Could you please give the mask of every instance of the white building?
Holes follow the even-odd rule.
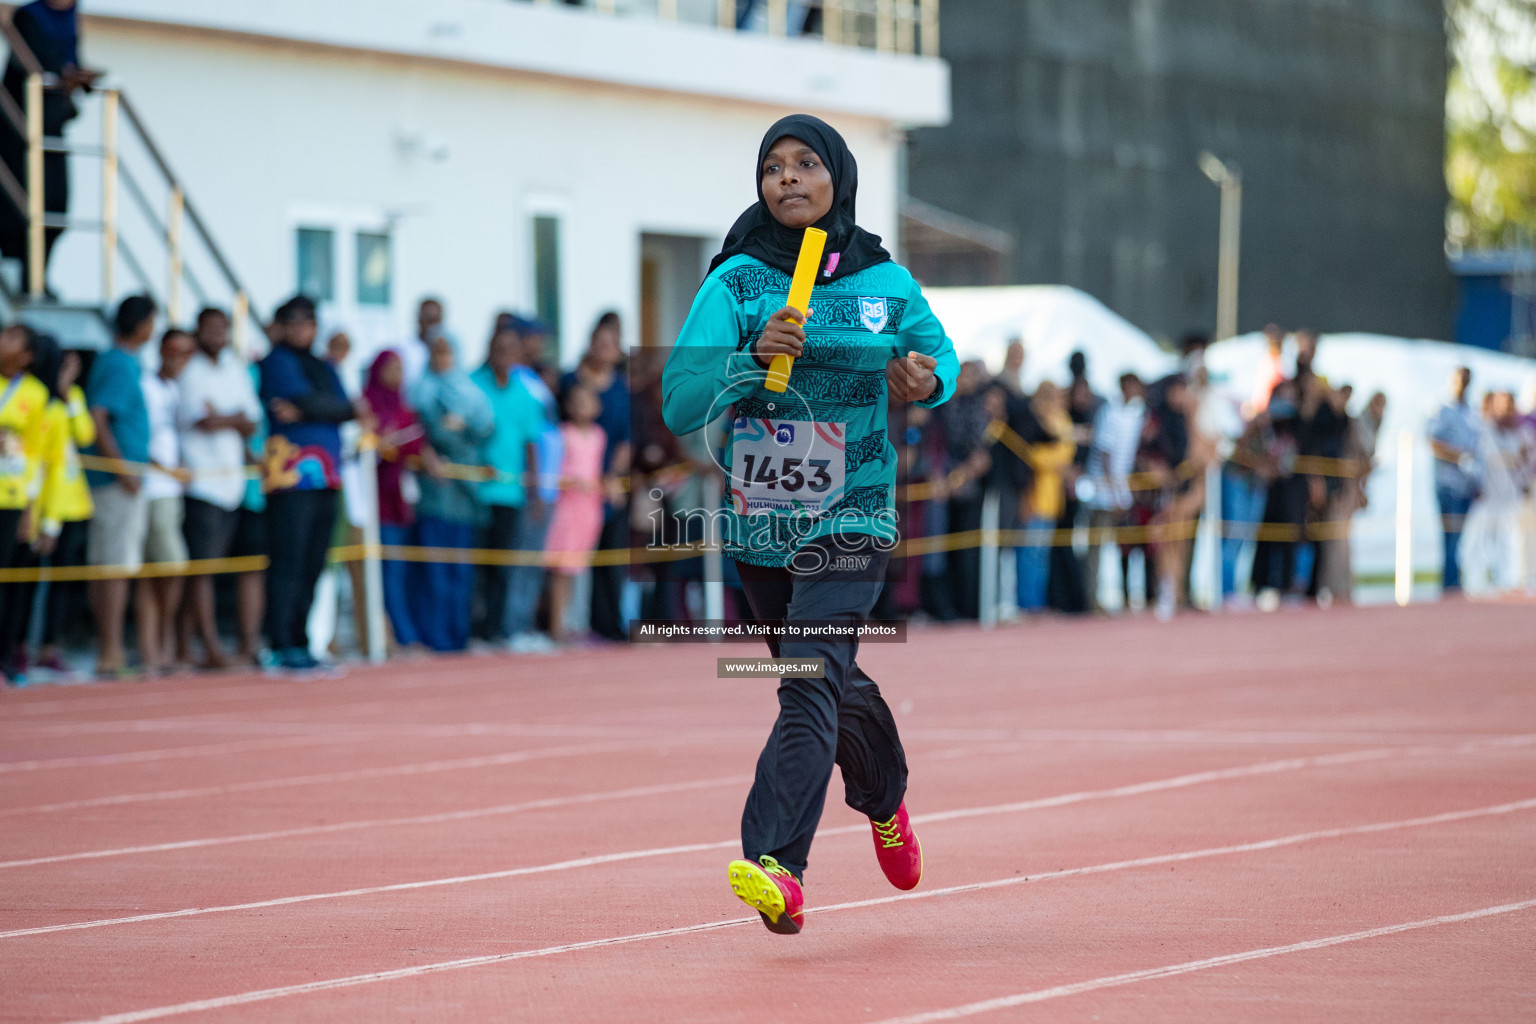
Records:
[[[417,299],[439,295],[468,358],[479,357],[496,311],[514,308],[558,322],[561,362],[574,361],[597,314],[612,307],[624,315],[628,342],[669,343],[707,263],[734,218],[754,199],[752,165],[762,130],[783,113],[807,110],[842,130],[860,162],[860,220],[895,242],[905,127],[944,123],[949,113],[948,67],[936,58],[897,52],[892,39],[912,40],[912,26],[881,27],[884,51],[675,20],[714,17],[715,0],[702,0],[703,12],[662,0],[662,14],[500,0],[82,0],[82,57],[122,90],[261,316],[298,289],[322,298],[322,320],[349,325],[362,352],[411,334]],[[174,219],[170,190],[123,121],[120,165],[135,176],[142,203],[125,182],[116,200],[124,249],[137,258],[141,274],[120,254],[104,273],[101,233],[84,227],[66,233],[53,258],[51,282],[66,302],[102,303],[103,274],[112,273],[109,300],[147,286],[185,323],[204,300],[227,306],[234,296],[188,225],[181,231],[187,277],[170,287],[165,237]],[[100,159],[85,151],[72,157],[75,221],[101,221]],[[88,99],[68,138],[78,148],[101,141],[102,102]]]

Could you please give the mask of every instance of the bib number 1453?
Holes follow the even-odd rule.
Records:
[[[844,425],[803,421],[758,419],[737,417],[733,429],[731,494],[738,513],[751,514],[778,510],[820,513],[845,490]]]

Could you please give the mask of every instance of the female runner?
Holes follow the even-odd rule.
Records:
[[[735,561],[755,619],[810,630],[833,623],[843,631],[768,639],[774,657],[823,660],[824,678],[785,677],[778,688],[780,713],[760,757],[742,819],[743,858],[728,865],[730,887],[775,933],[796,934],[803,924],[802,880],[834,763],[841,767],[848,805],[870,818],[880,866],[895,887],[911,890],[922,877],[922,854],[904,803],[908,769],[893,717],[874,682],[855,664],[858,642],[846,629],[865,622],[877,598],[896,536],[894,504],[896,453],[887,438],[887,396],[935,407],[952,395],[959,366],[950,342],[911,275],[855,219],[857,164],[839,133],[818,118],[795,114],[774,123],[761,142],[755,167],[758,200],[739,217],[711,265],[664,370],[664,416],[668,428],[679,436],[699,429],[735,406],[725,460],[730,492],[723,510],[727,552]],[[785,303],[804,231],[810,225],[829,234],[806,318]],[[796,357],[787,392],[764,389],[767,366],[778,353]]]

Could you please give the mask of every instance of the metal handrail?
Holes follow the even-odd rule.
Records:
[[[103,302],[111,296],[115,260],[121,257],[148,292],[154,294],[147,274],[117,230],[117,187],[125,184],[153,232],[167,247],[167,312],[177,317],[182,283],[205,305],[209,295],[184,259],[181,225],[189,224],[233,295],[233,317],[237,348],[242,348],[246,321],[251,320],[264,335],[266,329],[252,312],[247,290],[195,207],[135,107],[120,89],[103,89],[103,140],[99,146],[67,144],[63,138],[42,136],[42,88],[58,86],[58,77],[46,72],[10,20],[16,9],[14,4],[0,4],[0,29],[16,61],[28,72],[26,103],[19,106],[10,95],[0,91],[0,112],[27,142],[27,183],[25,187],[0,166],[0,191],[23,212],[28,224],[29,278],[26,290],[35,297],[43,292],[44,229],[51,227],[95,228],[101,231]],[[71,221],[43,211],[43,152],[63,152],[103,160],[102,217],[99,222]],[[119,162],[118,125],[120,117],[125,119],[170,191],[170,205],[163,220],[136,178]]]
[[[4,35],[11,48],[11,52],[27,73],[40,75],[50,79],[54,77],[46,71],[15,28],[11,21],[16,9],[16,5],[2,4],[0,10],[4,16],[0,20],[0,34]],[[48,82],[47,84],[56,84],[56,82]]]
[[[14,176],[8,168],[0,163],[0,187],[19,211],[25,211],[27,207],[27,192],[25,188]]]
[[[159,304],[161,300],[154,287],[149,276],[145,271],[131,250],[121,238],[116,238],[116,244],[117,252],[139,281],[144,293],[149,295]]]
[[[120,109],[171,188],[181,194],[181,207],[186,220],[196,232],[232,291],[238,294],[250,295],[238,277],[192,202],[186,195],[185,187],[176,176],[154,142],[138,113],[126,95],[118,90],[118,100]]]
[[[0,90],[0,110],[11,123],[15,130],[21,135],[25,135],[26,127],[26,118],[25,113],[8,92]]]

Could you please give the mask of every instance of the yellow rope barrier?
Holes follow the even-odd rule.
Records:
[[[210,575],[262,571],[269,566],[265,555],[149,564],[133,571],[127,566],[79,566],[0,569],[0,584]],[[546,551],[382,545],[375,552],[382,560],[421,563],[449,563],[494,566],[547,566],[558,556]],[[1261,541],[1333,540],[1348,536],[1349,519],[1304,524],[1224,522],[1222,536]],[[148,463],[80,454],[81,467],[123,475],[145,475],[152,471],[165,472],[186,482],[194,477],[239,474],[249,479],[270,479],[273,452],[261,465],[197,471],[164,468]],[[1174,522],[1154,522],[1142,525],[1094,528],[1088,531],[1089,544],[1113,543],[1132,546],[1189,539],[1197,532],[1197,519]],[[599,549],[586,559],[592,567],[631,565],[683,560],[704,554],[706,546],[697,543],[662,547]],[[893,550],[893,557],[913,557],[983,546],[985,535],[980,529],[901,540]],[[1077,530],[1064,528],[1043,532],[1016,529],[995,531],[998,547],[1073,546]],[[1310,456],[1297,457],[1293,471],[1305,475],[1356,478],[1371,467],[1367,461]],[[909,502],[940,499],[966,482],[964,471],[956,468],[943,480],[903,485],[899,492]],[[478,482],[501,478],[501,474],[487,466],[437,462],[435,469],[442,478]],[[1028,457],[1029,444],[1001,419],[989,422],[984,436],[1000,442],[1022,460]],[[362,560],[371,552],[363,544],[333,547],[327,556],[333,564]],[[1168,474],[1136,473],[1127,478],[1131,490],[1156,489],[1169,483]],[[1172,471],[1173,481],[1190,478],[1201,470],[1194,460],[1187,460]],[[360,449],[377,448],[377,436],[366,433],[359,442]],[[655,471],[658,476],[686,470],[690,464],[680,463]],[[425,468],[422,459],[412,456],[409,465],[415,469]],[[1243,466],[1245,458],[1238,452],[1229,461]],[[629,491],[630,479],[620,481]]]
[[[133,461],[79,453],[78,458],[81,468],[128,476],[144,476],[152,472],[161,472],[174,477],[184,483],[198,477],[240,475],[248,479],[260,478],[260,467],[246,466],[238,470],[230,468],[214,468],[194,471],[179,467],[162,467],[153,463]]]
[[[122,565],[77,566],[0,569],[0,584],[17,583],[33,583],[46,581],[65,582],[129,578],[148,578],[211,575],[260,571],[268,567],[268,559],[264,556],[244,556],[231,558],[196,560],[177,562],[147,563],[136,571]]]
[[[165,473],[185,483],[200,477],[239,475],[247,479],[264,479],[271,475],[263,465],[195,470],[80,453],[78,457],[81,468],[122,475],[144,476],[152,472]],[[1292,466],[1294,474],[1355,479],[1371,468],[1368,461],[1299,455]],[[942,498],[965,483],[964,470],[956,469],[947,474],[942,489],[938,481],[926,481],[902,486],[899,491],[906,500],[921,501]],[[1201,468],[1195,460],[1187,460],[1172,470],[1172,481],[1164,474],[1145,472],[1132,473],[1127,478],[1128,489],[1135,491],[1159,489],[1170,482],[1180,482],[1197,474]],[[476,483],[511,478],[487,465],[436,462],[435,471],[438,477]],[[988,423],[985,434],[990,440],[1001,441],[1018,459],[1027,460],[1029,444],[1002,420]],[[689,463],[678,463],[650,472],[652,477],[688,470]],[[414,471],[433,472],[419,456],[409,456],[406,466]],[[1227,461],[1245,468],[1254,468],[1251,459],[1241,452],[1235,452]],[[359,442],[359,448],[377,448],[377,437],[367,433]],[[627,491],[633,487],[632,480],[620,479],[620,486]],[[536,484],[531,474],[524,474],[524,484]],[[559,488],[568,489],[569,485],[562,480]]]
[[[377,552],[382,561],[464,564],[487,566],[548,566],[564,553],[539,550],[429,547],[405,545],[380,545]],[[599,549],[591,553],[587,560],[592,566],[607,566],[683,560],[701,555],[708,549],[701,544],[684,544],[653,548],[633,548]],[[331,548],[328,559],[333,562],[357,561],[367,557],[368,550],[365,545],[349,545]]]
[[[126,476],[145,476],[152,472],[164,473],[184,483],[198,478],[239,475],[246,479],[267,480],[276,469],[267,467],[274,455],[269,452],[261,465],[250,465],[237,469],[225,467],[191,470],[181,467],[163,467],[156,464],[88,454],[77,455],[81,468]],[[509,480],[514,474],[505,474],[487,465],[436,462],[430,470],[420,456],[409,456],[406,462],[407,468],[419,472],[434,473],[441,478],[477,483],[495,480]],[[690,463],[679,463],[653,471],[652,475],[663,475],[689,469]],[[377,440],[374,435],[364,435],[359,442],[359,449],[376,448]],[[522,474],[522,482],[531,486],[537,483],[532,474]],[[631,488],[631,480],[622,477],[619,485],[626,491]],[[570,485],[563,479],[558,487],[563,490],[570,489]]]
[[[173,563],[149,563],[134,571],[125,566],[80,566],[0,569],[0,584],[231,574],[266,570],[270,562],[266,556],[244,556]],[[537,550],[429,547],[405,545],[379,545],[376,555],[384,561],[464,564],[486,566],[548,566],[561,554]],[[1247,540],[1285,542],[1338,540],[1349,534],[1348,519],[1304,524],[1224,522],[1223,537],[1240,536]],[[1199,520],[1187,520],[1085,529],[1089,544],[1145,545],[1194,538]],[[594,567],[644,564],[684,560],[703,555],[709,549],[702,542],[659,547],[598,549],[586,561]],[[903,539],[894,546],[891,557],[902,558],[981,547],[987,531],[975,529],[939,535]],[[999,548],[1074,546],[1078,532],[1074,527],[1044,531],[1017,529],[995,531]],[[333,546],[328,553],[329,563],[344,563],[362,560],[370,553],[365,544]]]

